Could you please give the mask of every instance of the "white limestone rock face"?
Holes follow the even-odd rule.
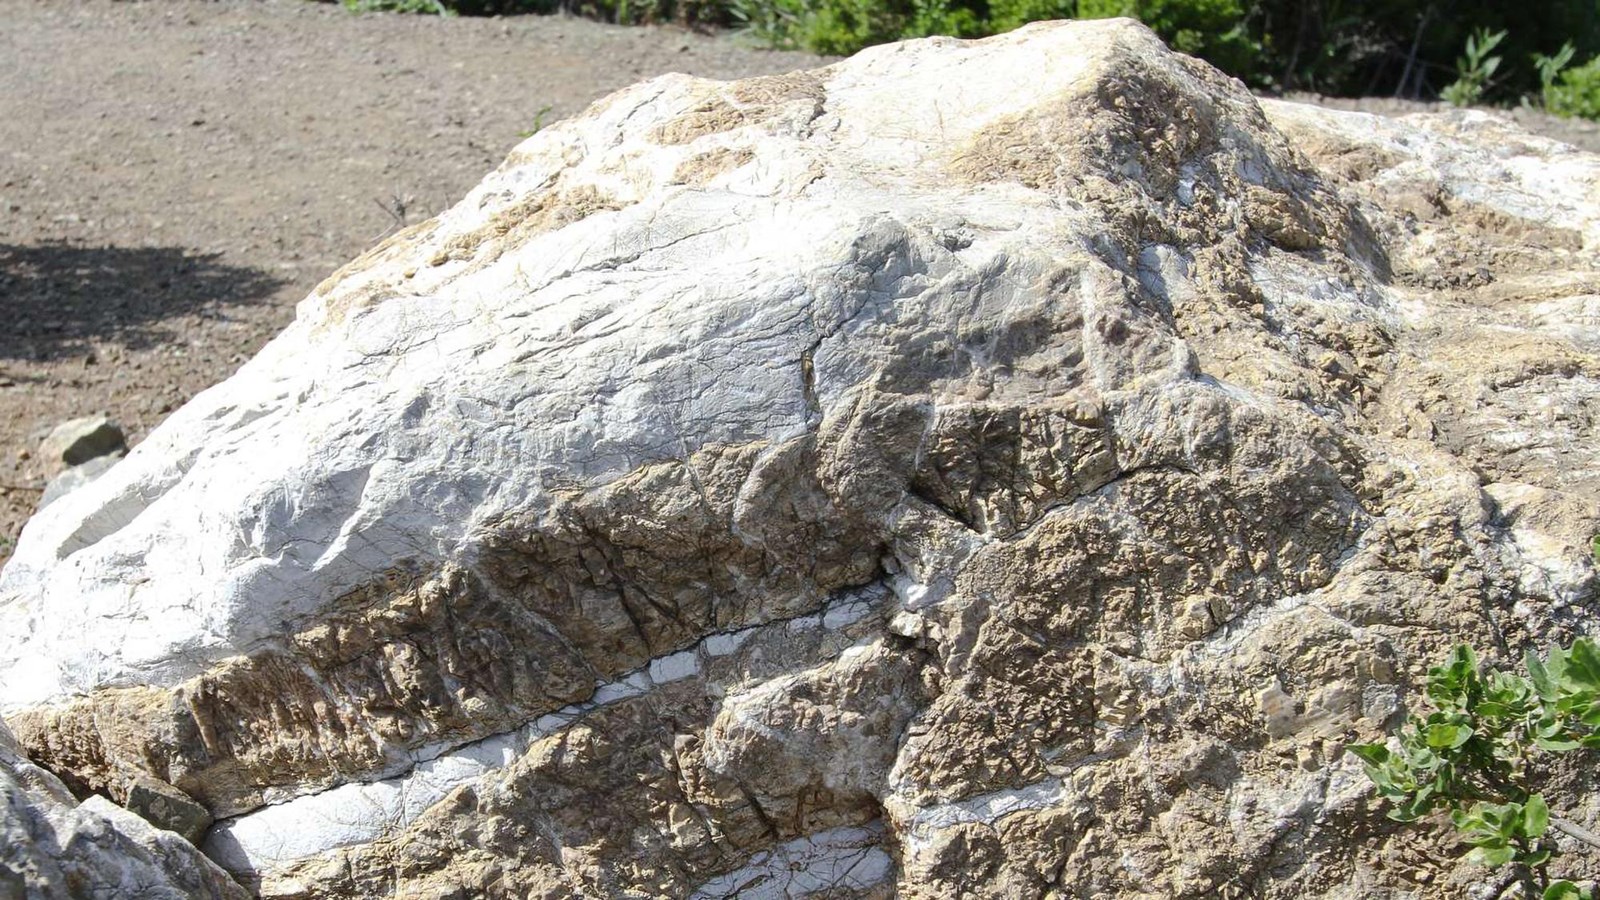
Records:
[[[102,479],[60,500],[29,525],[0,581],[0,709],[30,754],[77,790],[122,795],[142,775],[178,787],[218,817],[204,849],[264,896],[430,896],[1459,896],[1478,876],[1388,823],[1343,746],[1381,736],[1415,695],[1421,673],[1457,639],[1502,656],[1592,627],[1596,596],[1588,539],[1600,526],[1600,347],[1595,343],[1600,160],[1472,116],[1392,122],[1268,103],[1126,20],[1037,25],[988,41],[928,40],[878,48],[826,69],[728,84],[672,76],[633,87],[530,139],[452,211],[389,240],[318,287],[291,327],[233,378],[190,402]]]

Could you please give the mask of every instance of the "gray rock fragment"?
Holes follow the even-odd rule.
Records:
[[[47,464],[68,467],[77,466],[97,458],[126,451],[126,437],[119,424],[103,415],[70,420],[55,427],[41,444],[41,457]]]
[[[157,900],[244,900],[249,894],[183,838],[158,828],[98,795],[79,803],[56,776],[30,762],[21,752],[9,729],[0,722],[0,900],[133,897]]]
[[[210,812],[187,794],[175,787],[151,776],[141,774],[131,780],[126,789],[126,808],[157,827],[180,834],[191,843],[198,845],[213,821]]]

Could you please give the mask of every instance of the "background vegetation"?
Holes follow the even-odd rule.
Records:
[[[1536,0],[1522,4],[1499,0],[343,0],[350,8],[481,14],[563,11],[621,23],[679,22],[690,25],[734,25],[773,46],[844,55],[876,43],[937,34],[973,37],[1003,32],[1037,19],[1131,16],[1144,21],[1176,49],[1199,56],[1261,91],[1301,90],[1352,96],[1386,95],[1416,99],[1446,96],[1459,102],[1516,102],[1525,97],[1563,115],[1600,116],[1600,0]]]

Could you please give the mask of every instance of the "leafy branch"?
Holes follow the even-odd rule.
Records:
[[[1413,822],[1436,810],[1446,810],[1461,837],[1471,848],[1466,859],[1486,866],[1511,866],[1525,897],[1546,900],[1596,900],[1595,889],[1550,877],[1548,867],[1560,851],[1548,832],[1553,829],[1600,850],[1600,836],[1552,814],[1543,795],[1533,789],[1539,755],[1600,747],[1600,647],[1585,637],[1566,650],[1554,648],[1544,660],[1530,652],[1526,658],[1527,676],[1501,671],[1484,672],[1470,646],[1456,646],[1446,664],[1430,669],[1425,697],[1434,710],[1422,718],[1411,717],[1400,729],[1397,750],[1385,744],[1352,745],[1350,750],[1361,758],[1380,795],[1394,804],[1388,817],[1401,822]]]
[[[1468,38],[1463,55],[1457,62],[1458,79],[1441,91],[1440,97],[1455,106],[1467,106],[1478,102],[1492,82],[1502,60],[1500,56],[1490,55],[1507,36],[1507,31],[1491,32],[1486,28],[1481,28]]]

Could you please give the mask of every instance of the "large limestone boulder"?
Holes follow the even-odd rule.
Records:
[[[29,752],[79,790],[127,800],[128,785],[153,777],[215,814],[206,852],[270,896],[1458,897],[1482,879],[1429,836],[1391,826],[1344,746],[1392,728],[1429,664],[1458,639],[1498,656],[1593,627],[1596,577],[1586,546],[1600,524],[1600,160],[1475,115],[1395,122],[1268,103],[1128,21],[1039,25],[981,43],[936,39],[874,49],[828,69],[726,84],[674,76],[636,86],[529,140],[454,209],[357,259],[305,300],[296,322],[232,379],[191,401],[103,478],[61,499],[29,525],[0,584],[0,708]],[[1597,814],[1575,775],[1556,800],[1576,819]]]

